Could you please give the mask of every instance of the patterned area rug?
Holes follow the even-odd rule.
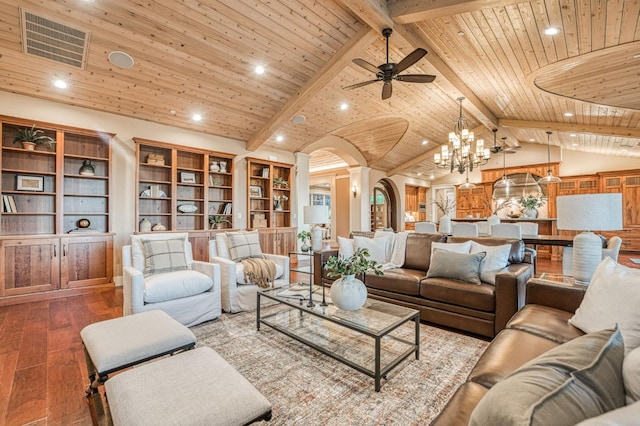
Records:
[[[379,392],[375,392],[373,379],[264,325],[257,332],[254,312],[235,314],[223,314],[220,318],[191,328],[198,338],[198,346],[210,346],[220,354],[252,383],[273,404],[273,419],[264,425],[288,425],[307,424],[330,425],[426,425],[433,419],[464,380],[480,355],[489,344],[485,341],[422,324],[420,331],[420,359],[411,356],[389,373]],[[399,336],[411,339],[413,335],[413,322],[399,330]]]

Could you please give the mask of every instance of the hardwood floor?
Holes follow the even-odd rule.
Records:
[[[0,425],[91,425],[91,419],[84,395],[84,389],[88,380],[79,331],[88,324],[120,316],[122,312],[122,288],[112,288],[78,296],[0,307]],[[538,272],[561,273],[561,263],[540,259],[538,263]],[[638,267],[629,261],[629,257],[640,257],[636,255],[621,254],[619,261],[622,265]],[[308,275],[292,273],[292,281],[308,282]]]

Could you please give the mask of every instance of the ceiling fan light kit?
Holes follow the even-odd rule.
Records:
[[[358,83],[342,88],[348,90],[358,88],[381,81],[383,82],[382,93],[382,99],[385,100],[391,97],[392,93],[392,80],[413,83],[429,83],[435,80],[435,75],[419,74],[407,74],[401,75],[400,73],[413,65],[428,53],[425,49],[418,48],[403,58],[398,64],[389,62],[389,38],[392,33],[392,29],[386,28],[381,31],[386,40],[386,63],[376,66],[365,60],[360,58],[355,58],[352,62],[367,70],[376,74],[376,79]]]

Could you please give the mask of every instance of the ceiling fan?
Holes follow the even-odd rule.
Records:
[[[417,74],[408,74],[400,75],[399,73],[410,67],[427,54],[426,49],[418,48],[406,56],[397,64],[389,62],[389,38],[392,33],[392,29],[386,28],[382,30],[382,34],[386,39],[386,63],[382,64],[377,67],[363,59],[357,58],[351,61],[363,68],[376,74],[376,79],[363,82],[344,87],[347,90],[353,89],[365,86],[379,81],[383,81],[382,96],[383,100],[390,98],[392,94],[392,81],[395,80],[403,82],[418,83],[429,83],[435,80],[435,75]]]
[[[492,131],[494,135],[494,142],[492,147],[490,147],[490,151],[495,154],[499,153],[508,154],[513,154],[517,152],[517,150],[521,148],[520,146],[512,147],[507,147],[506,142],[506,137],[502,137],[502,146],[497,145],[496,138],[496,134],[498,130],[496,127]]]

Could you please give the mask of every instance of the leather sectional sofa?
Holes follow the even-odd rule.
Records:
[[[524,289],[525,284],[533,275],[533,266],[529,257],[525,256],[524,244],[521,240],[484,237],[448,237],[450,242],[463,242],[469,240],[474,240],[481,244],[489,246],[512,244],[508,266],[496,276],[495,285],[483,282],[479,285],[443,278],[426,278],[430,266],[431,242],[445,242],[448,238],[439,234],[430,234],[410,233],[407,237],[404,266],[386,270],[381,277],[369,272],[364,279],[370,297],[419,310],[421,320],[440,325],[488,337],[493,337],[504,328],[509,320],[518,308],[518,289]],[[322,267],[329,257],[337,255],[338,249],[318,251],[314,255],[314,270],[323,274],[313,274],[316,285],[329,283],[334,279],[328,278]]]
[[[480,358],[468,377],[466,382],[461,385],[438,416],[431,424],[432,426],[449,425],[468,425],[473,410],[491,387],[524,364],[549,350],[584,334],[582,331],[568,323],[583,299],[587,287],[554,282],[535,278],[529,281],[526,286],[526,305],[511,318],[505,329],[498,334]]]

